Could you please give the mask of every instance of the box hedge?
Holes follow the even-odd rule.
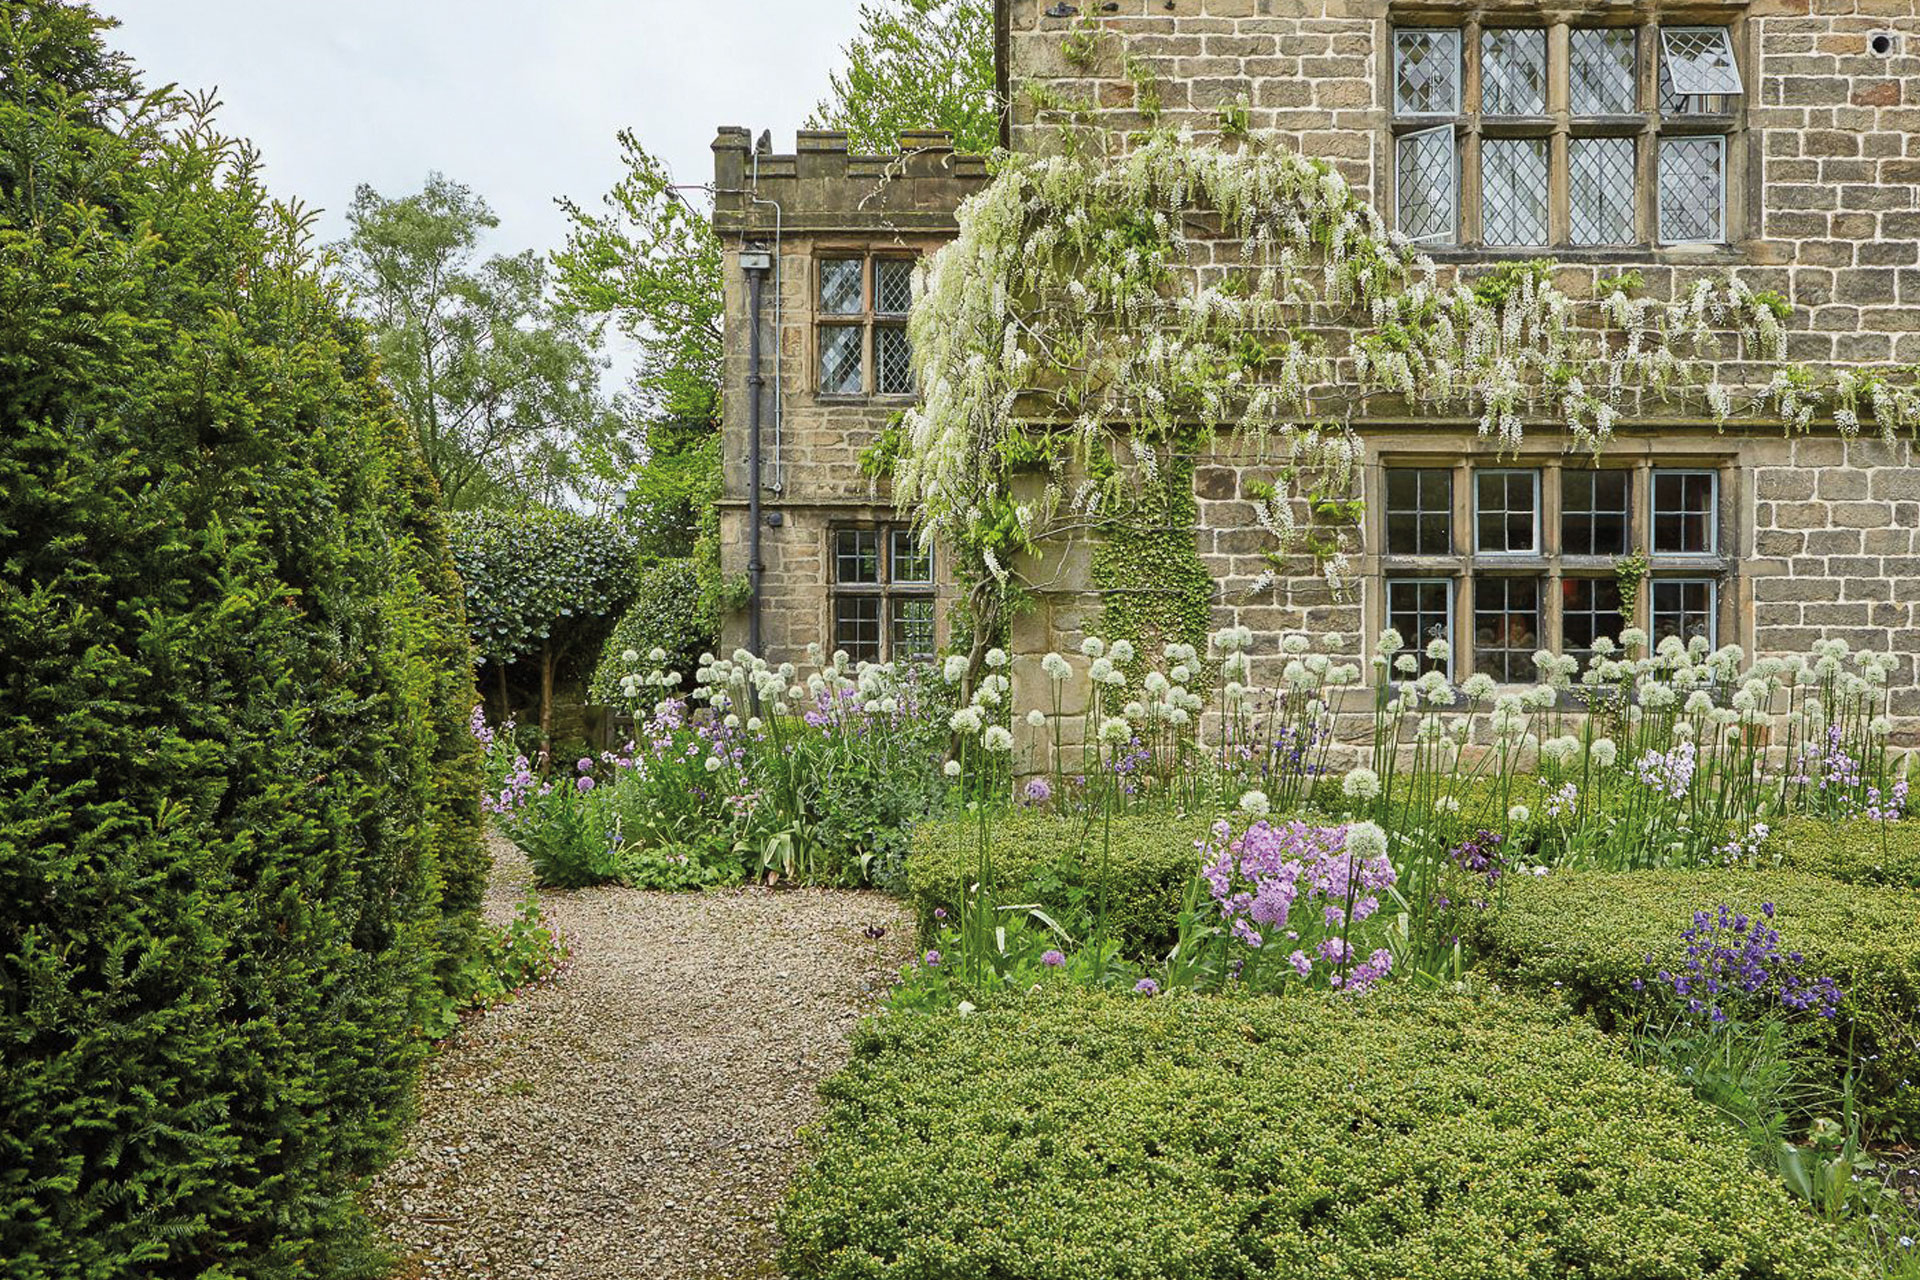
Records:
[[[1212,824],[1208,818],[1148,814],[1115,816],[1107,858],[1109,929],[1128,954],[1161,954],[1173,944],[1181,904],[1200,863],[1196,843],[1206,837]],[[994,818],[990,831],[993,895],[1001,903],[1038,903],[1064,923],[1091,918],[1100,897],[1103,835],[1100,820],[1029,810]],[[978,874],[978,821],[964,815],[922,823],[916,830],[908,866],[909,891],[923,939],[934,933],[936,907],[953,913]]]
[[[782,1206],[783,1265],[792,1280],[861,1280],[937,1276],[1048,1280],[1166,1277],[1295,1280],[1559,1280],[1572,1275],[1608,1280],[1813,1280],[1852,1275],[1826,1230],[1795,1208],[1780,1184],[1753,1174],[1742,1142],[1668,1079],[1635,1066],[1596,1032],[1521,996],[1376,993],[1366,998],[1125,997],[1058,988],[1044,995],[995,1003],[974,1013],[884,1018],[858,1033],[852,1062],[824,1086],[828,1113],[809,1137],[815,1155]]]
[[[298,217],[268,202],[249,152],[164,100],[142,105],[130,72],[98,43],[102,20],[84,7],[37,0],[0,6],[0,579],[0,1276],[13,1280],[218,1280],[349,1276],[369,1264],[355,1193],[359,1178],[393,1148],[425,1049],[420,1029],[471,949],[483,877],[470,649],[430,476],[376,378],[368,349],[305,251]]]
[[[1833,823],[1799,817],[1784,824],[1770,835],[1762,850],[1762,858],[1772,855],[1782,867],[1816,874],[1851,883],[1920,889],[1920,820],[1883,823],[1863,820]]]
[[[1731,871],[1558,872],[1542,878],[1519,877],[1509,885],[1502,904],[1468,923],[1468,936],[1496,972],[1534,989],[1560,989],[1607,1027],[1635,1024],[1649,996],[1631,985],[1656,969],[1685,955],[1681,935],[1696,911],[1725,904],[1750,915],[1772,902],[1782,950],[1803,953],[1807,976],[1831,975],[1847,993],[1841,1016],[1833,1021],[1825,1039],[1836,1059],[1846,1058],[1850,1042],[1869,1119],[1884,1135],[1912,1138],[1920,1131],[1920,1001],[1920,898],[1907,891],[1848,884],[1799,871]]]

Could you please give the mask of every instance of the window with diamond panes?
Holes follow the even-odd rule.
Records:
[[[1421,671],[1439,670],[1451,677],[1451,663],[1434,660],[1426,655],[1426,646],[1434,639],[1445,640],[1451,649],[1453,641],[1452,609],[1453,583],[1451,579],[1389,579],[1386,585],[1387,624],[1398,632],[1406,645],[1418,658]]]
[[[1484,554],[1538,554],[1538,472],[1531,470],[1483,470],[1475,471],[1476,525],[1475,551]]]
[[[854,661],[924,661],[935,655],[936,595],[932,551],[921,548],[912,530],[896,526],[837,528],[831,533],[830,558],[833,567],[831,647],[845,649]]]
[[[1394,555],[1446,555],[1452,553],[1453,493],[1451,470],[1443,468],[1394,468],[1386,471],[1386,551]]]
[[[1631,473],[1624,470],[1562,469],[1561,474],[1561,554],[1572,556],[1623,556],[1629,551],[1631,512]]]
[[[1503,682],[1532,681],[1536,672],[1533,656],[1541,647],[1541,581],[1536,578],[1479,577],[1474,581],[1475,669]]]
[[[1649,586],[1651,602],[1651,638],[1654,645],[1669,637],[1676,637],[1685,642],[1699,636],[1711,644],[1716,643],[1716,584],[1711,580],[1687,579],[1654,579]]]
[[[1661,469],[1654,472],[1652,482],[1652,533],[1650,551],[1655,555],[1712,555],[1718,551],[1717,524],[1718,474],[1710,471]]]
[[[1744,92],[1731,27],[1718,26],[1646,27],[1569,27],[1564,44],[1553,41],[1547,27],[1484,27],[1472,42],[1456,29],[1402,28],[1394,31],[1393,57],[1395,212],[1399,229],[1413,241],[1433,245],[1464,243],[1500,247],[1715,243],[1727,241],[1728,146],[1712,117],[1733,116]],[[1658,91],[1653,102],[1644,102],[1639,88],[1643,59],[1651,59]],[[1663,137],[1664,123],[1676,120],[1686,132]],[[1643,201],[1643,172],[1655,188]]]
[[[893,258],[826,257],[819,260],[818,347],[820,394],[829,396],[910,395],[913,391],[910,345],[905,322],[913,300],[913,260]]]
[[[1621,611],[1621,593],[1618,577],[1609,576],[1590,578],[1567,577],[1561,580],[1561,654],[1579,659],[1584,667],[1592,655],[1595,640],[1601,636],[1614,640],[1625,625]]]

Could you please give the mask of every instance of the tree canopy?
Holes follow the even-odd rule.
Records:
[[[993,7],[989,0],[882,0],[861,5],[859,34],[845,47],[846,68],[830,76],[831,92],[814,110],[812,126],[846,130],[855,149],[884,154],[897,150],[901,131],[932,128],[950,130],[960,151],[986,154],[1000,144],[993,52]]]

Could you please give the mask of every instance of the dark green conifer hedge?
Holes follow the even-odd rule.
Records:
[[[423,1050],[420,1024],[470,945],[482,879],[469,643],[430,479],[373,371],[364,341],[318,274],[300,216],[270,204],[246,147],[216,135],[204,111],[169,96],[146,98],[88,10],[48,0],[0,0],[0,1274],[9,1280],[346,1276],[367,1265],[354,1197],[358,1178],[393,1147]]]

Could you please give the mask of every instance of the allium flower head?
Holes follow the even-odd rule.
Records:
[[[1041,955],[1040,960],[1043,965],[1050,968],[1058,968],[1065,964],[1066,958],[1062,952],[1057,949],[1049,949]]]
[[[963,770],[959,761],[954,759],[948,759],[943,766],[943,774],[949,778],[958,778]]]
[[[1264,818],[1270,813],[1271,805],[1269,798],[1263,790],[1249,790],[1240,797],[1239,806],[1241,811],[1255,818]]]
[[[1379,795],[1381,786],[1378,774],[1370,768],[1362,766],[1351,770],[1342,780],[1342,793],[1350,799],[1371,800]]]
[[[1047,716],[1042,710],[1035,708],[1030,710],[1025,718],[1028,725],[1033,728],[1038,729],[1044,728],[1047,723]]]

